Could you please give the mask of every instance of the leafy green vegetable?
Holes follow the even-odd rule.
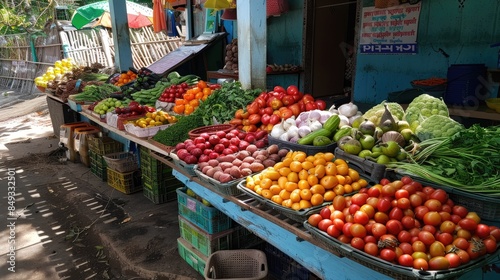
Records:
[[[445,186],[458,188],[467,191],[485,194],[496,197],[500,197],[500,145],[500,126],[482,127],[476,124],[466,129],[460,131],[449,137],[441,137],[428,139],[416,144],[412,153],[408,155],[409,162],[392,162],[386,165],[389,168],[393,168],[400,172],[418,176],[428,181]]]
[[[223,123],[229,121],[234,117],[234,113],[239,109],[244,108],[256,98],[263,90],[258,89],[248,90],[241,89],[241,82],[235,82],[231,83],[223,83],[220,89],[215,91],[203,102],[200,105],[195,112],[200,113],[203,119],[203,124],[208,125],[213,124],[214,119],[219,123]]]
[[[200,114],[197,114],[195,110],[195,112],[187,116],[180,116],[178,122],[171,126],[163,130],[158,131],[152,139],[167,146],[174,146],[178,143],[182,142],[189,138],[188,132],[196,128],[203,126],[203,120]]]

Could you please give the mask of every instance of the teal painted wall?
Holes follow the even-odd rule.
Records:
[[[378,103],[388,98],[388,93],[411,88],[410,81],[417,79],[423,79],[431,77],[446,77],[448,67],[453,64],[484,64],[489,68],[496,68],[499,48],[490,48],[491,44],[500,42],[500,0],[463,1],[463,7],[459,7],[459,0],[423,0],[418,29],[417,42],[419,46],[419,53],[415,55],[373,55],[361,54],[357,56],[355,82],[353,98],[354,102]],[[449,58],[444,57],[438,50],[441,48],[448,54]],[[372,1],[365,1],[365,6],[369,5]]]

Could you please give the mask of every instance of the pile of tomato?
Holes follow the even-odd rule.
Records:
[[[461,266],[466,264],[485,255],[494,253],[500,240],[500,229],[496,226],[484,224],[476,212],[469,211],[466,207],[454,204],[445,190],[423,185],[407,176],[403,176],[400,180],[381,179],[380,183],[368,188],[361,189],[358,193],[351,196],[336,196],[331,205],[323,207],[320,212],[308,217],[308,223],[343,243],[349,244],[354,248],[392,263],[421,270],[444,270]]]
[[[290,85],[286,89],[281,86],[275,86],[272,91],[263,92],[251,103],[244,109],[237,110],[234,117],[230,123],[247,132],[253,132],[259,130],[270,132],[275,124],[278,124],[283,119],[287,119],[293,116],[297,117],[301,112],[313,110],[317,109],[322,110],[326,110],[326,102],[322,100],[316,99],[310,94],[305,94],[299,91],[298,87],[294,85]]]

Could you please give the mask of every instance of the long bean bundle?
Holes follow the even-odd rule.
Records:
[[[393,168],[400,172],[415,175],[432,182],[446,186],[459,188],[471,192],[488,194],[490,196],[500,197],[500,126],[482,127],[476,124],[455,134],[450,137],[442,137],[429,139],[418,143],[416,151],[408,156],[409,161],[405,162],[394,162],[387,165],[389,168]]]

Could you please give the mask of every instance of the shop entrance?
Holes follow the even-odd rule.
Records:
[[[311,92],[315,98],[334,99],[351,98],[352,79],[354,72],[354,43],[357,5],[357,1],[341,0],[317,0],[315,1],[306,1],[306,19],[304,65],[305,69],[311,69],[308,73],[304,73],[305,82],[304,87],[305,92]]]

